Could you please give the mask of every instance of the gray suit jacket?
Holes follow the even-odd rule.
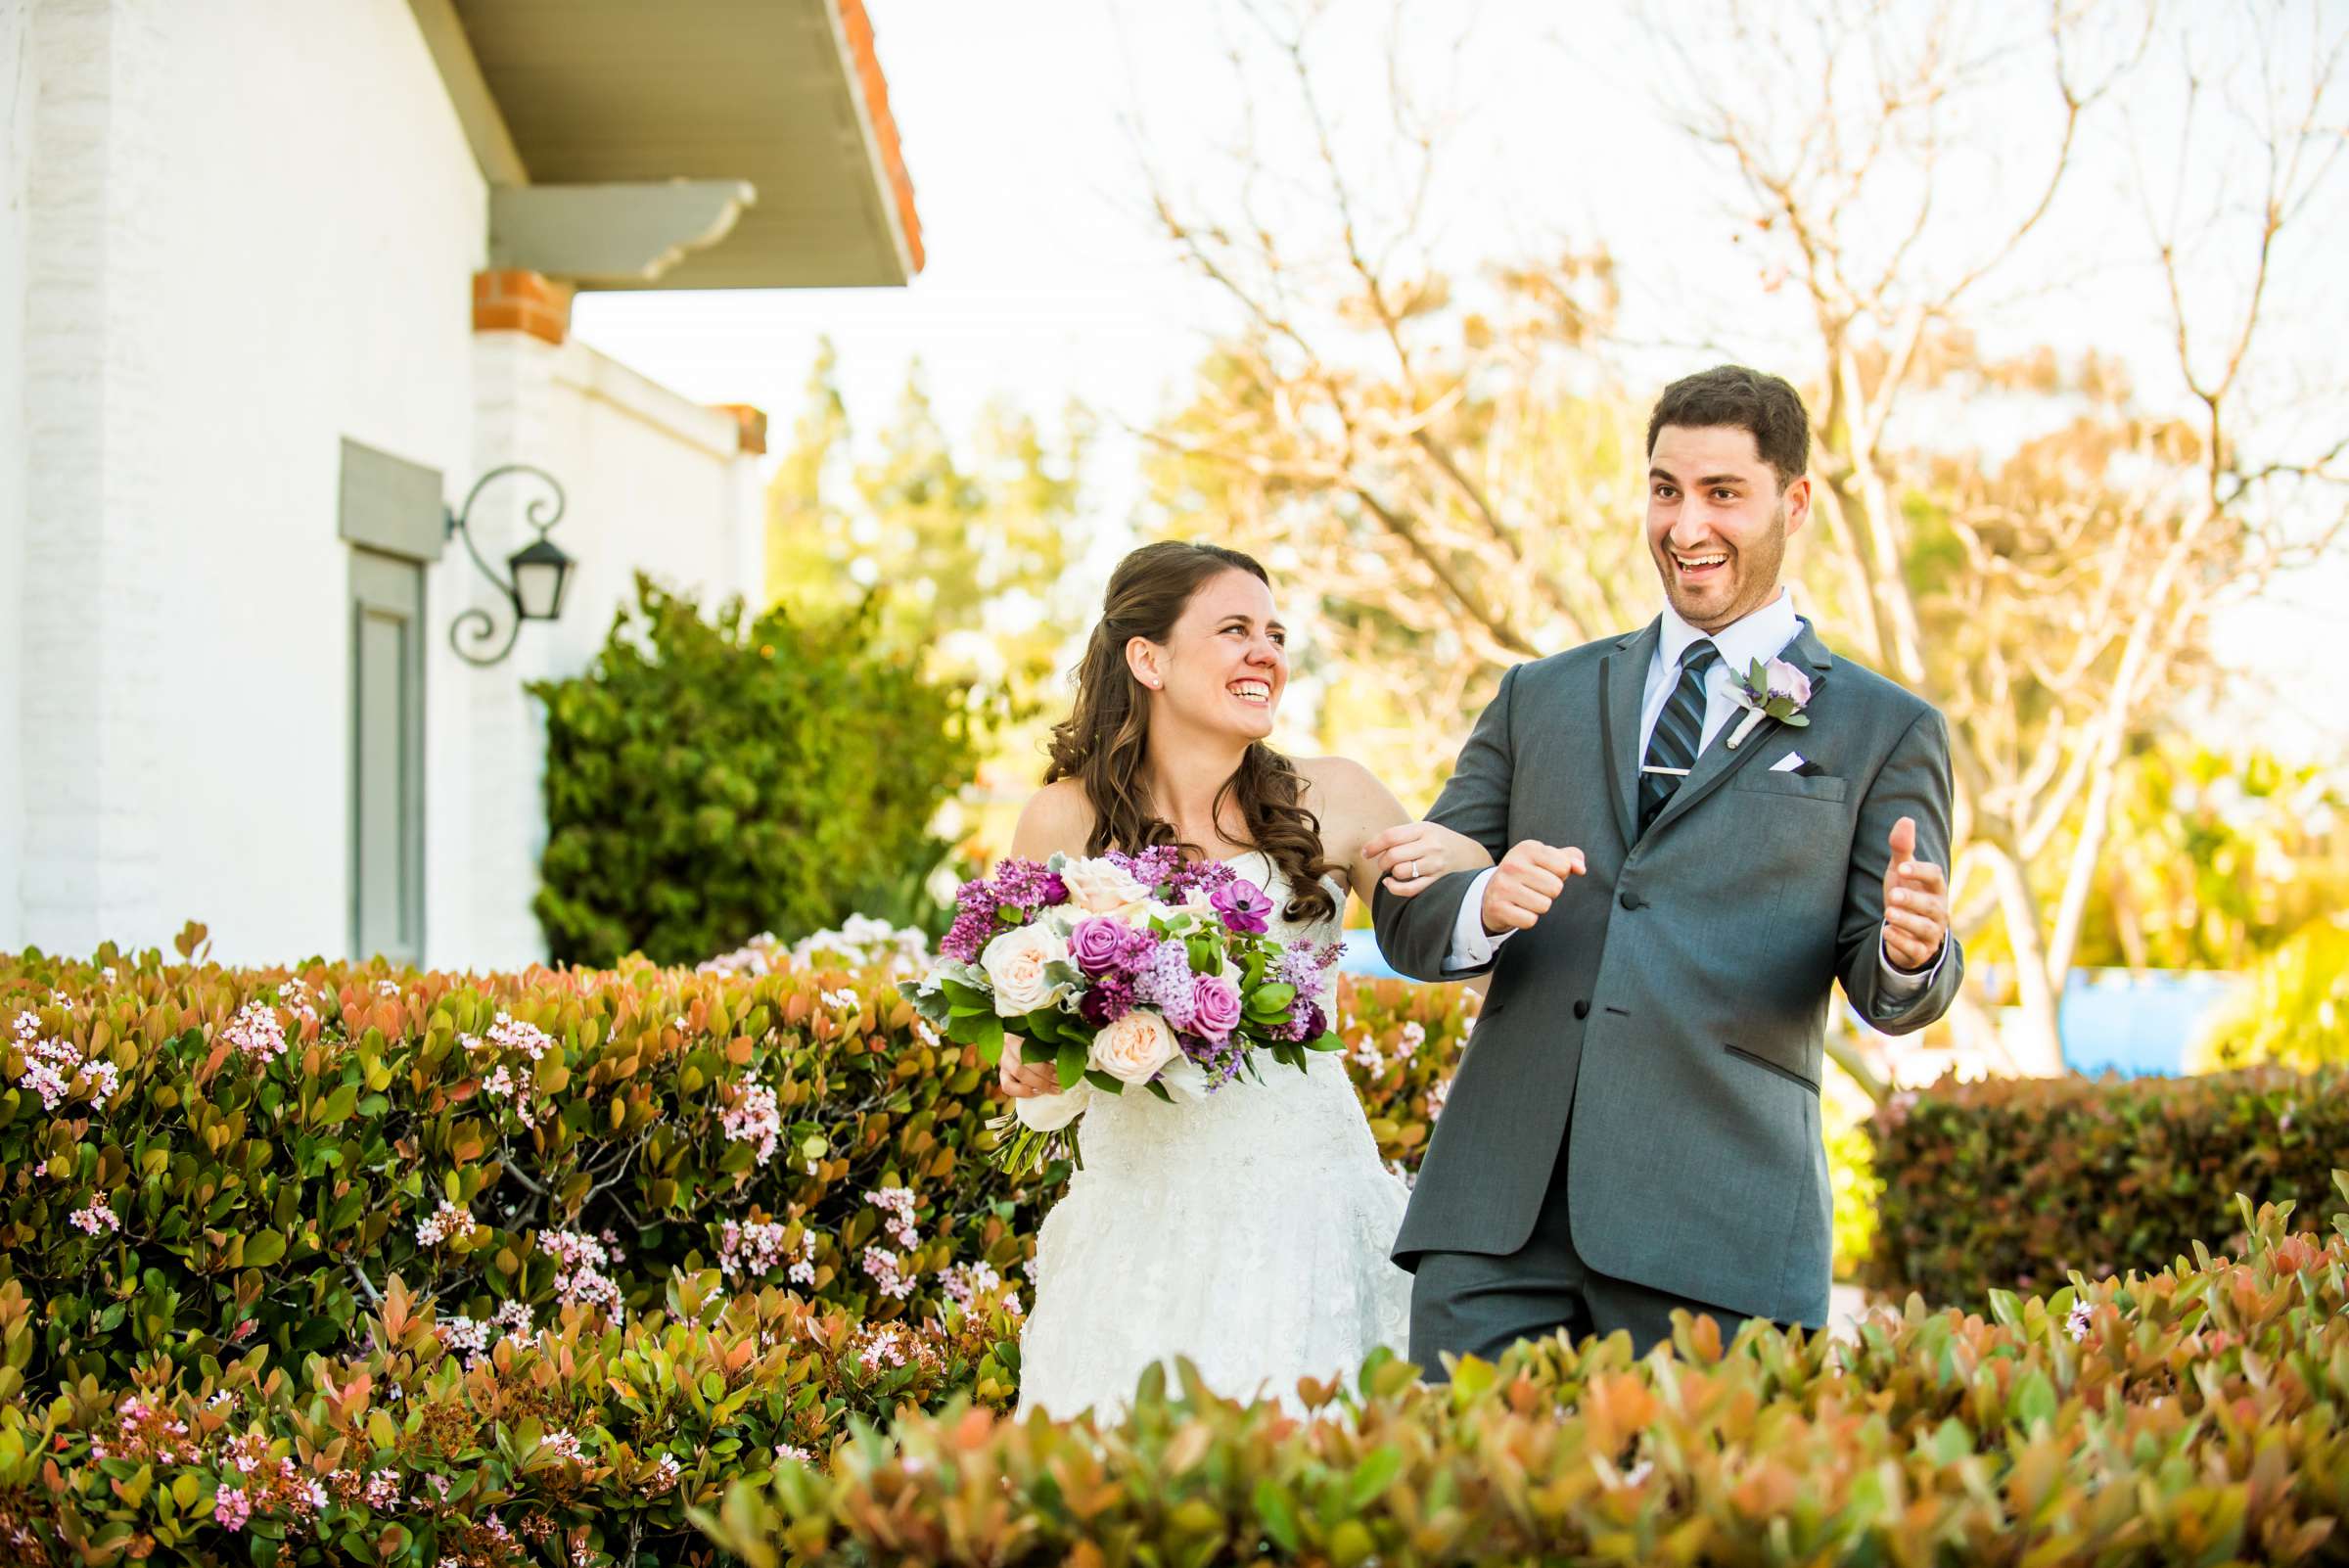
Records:
[[[1428,816],[1480,842],[1497,858],[1521,839],[1584,850],[1588,864],[1541,921],[1499,947],[1491,987],[1424,1160],[1393,1258],[1408,1269],[1425,1251],[1509,1255],[1531,1236],[1564,1137],[1568,1137],[1569,1222],[1577,1250],[1593,1269],[1747,1315],[1822,1326],[1829,1307],[1831,1203],[1819,1102],[1823,1036],[1835,982],[1876,1030],[1903,1035],[1940,1018],[1957,994],[1963,964],[1954,937],[1930,987],[1903,1006],[1878,1000],[1882,886],[1895,820],[1915,818],[1918,856],[1949,867],[1951,785],[1946,722],[1931,705],[1859,666],[1835,663],[1807,622],[1787,656],[1814,681],[1806,728],[1765,720],[1732,752],[1719,734],[1645,835],[1635,833],[1640,708],[1659,624],[1509,669]],[[1458,872],[1406,900],[1380,891],[1373,909],[1381,948],[1399,970],[1424,980],[1466,978],[1446,968],[1458,907],[1475,874]],[[1772,763],[1799,749],[1817,772],[1772,771]]]

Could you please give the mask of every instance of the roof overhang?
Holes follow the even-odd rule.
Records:
[[[699,289],[904,285],[923,264],[921,230],[862,0],[409,0],[491,190],[491,265],[526,267],[595,289]]]

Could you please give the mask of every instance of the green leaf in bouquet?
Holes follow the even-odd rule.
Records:
[[[1215,934],[1203,933],[1188,938],[1185,943],[1190,967],[1195,974],[1214,974],[1221,969],[1222,944]]]
[[[1152,1079],[1144,1085],[1150,1092],[1163,1101],[1172,1104],[1174,1099],[1166,1084],[1156,1079]]]
[[[1105,1072],[1098,1069],[1086,1068],[1083,1074],[1084,1080],[1096,1087],[1112,1094],[1121,1094],[1125,1085],[1123,1082]]]
[[[1073,1041],[1065,1041],[1060,1044],[1055,1063],[1059,1087],[1063,1092],[1073,1088],[1084,1074],[1086,1066],[1086,1050],[1082,1044]]]
[[[1249,1014],[1267,1013],[1276,1017],[1285,1011],[1295,997],[1296,986],[1285,983],[1277,983],[1248,992],[1246,1004]]]
[[[951,1011],[955,1013],[983,1012],[990,1013],[993,1011],[991,999],[982,991],[951,979],[943,979],[939,989],[948,999]]]
[[[967,1029],[969,1038],[959,1035],[949,1036],[960,1042],[975,1044],[987,1065],[993,1066],[999,1062],[1003,1046],[1004,1031],[1001,1020],[990,1013],[982,1018],[960,1020],[956,1021]]]
[[[1344,1048],[1344,1040],[1336,1031],[1325,1031],[1319,1038],[1306,1043],[1304,1048],[1309,1051],[1319,1052],[1337,1051]]]
[[[1056,986],[1078,987],[1084,983],[1085,978],[1079,966],[1068,960],[1059,960],[1045,964],[1044,976]]]

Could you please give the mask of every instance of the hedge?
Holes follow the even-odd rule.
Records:
[[[1748,1323],[1726,1348],[1710,1323],[1677,1317],[1673,1355],[1634,1361],[1628,1338],[1520,1344],[1496,1363],[1461,1361],[1449,1385],[1414,1383],[1406,1365],[1373,1361],[1352,1387],[1306,1387],[1315,1419],[1220,1399],[1186,1374],[1174,1392],[1146,1377],[1134,1411],[1114,1423],[1013,1421],[961,1403],[881,1432],[863,1429],[824,1464],[781,1463],[770,1481],[737,1484],[707,1527],[752,1568],[900,1561],[967,1565],[1275,1562],[1401,1567],[1497,1562],[2107,1565],[2342,1560],[2336,1523],[2349,1507],[2349,1215],[2326,1244],[2290,1234],[2280,1210],[2245,1208],[2252,1252],[2242,1263],[2201,1255],[2155,1275],[2073,1286],[2026,1303],[2002,1292],[1989,1319],[1953,1310],[1872,1314],[1855,1346]]]
[[[502,1326],[486,1336],[442,1318],[395,1278],[359,1327],[360,1354],[273,1368],[261,1348],[199,1377],[166,1378],[156,1368],[122,1388],[79,1378],[37,1407],[0,1407],[0,1558],[15,1564],[111,1559],[107,1553],[199,1563],[274,1561],[287,1564],[509,1562],[517,1545],[544,1548],[576,1568],[616,1561],[709,1562],[718,1554],[687,1521],[687,1508],[715,1501],[727,1484],[829,1452],[851,1423],[935,1404],[949,1390],[983,1407],[1006,1407],[1013,1392],[998,1360],[1017,1322],[992,1299],[926,1325],[858,1324],[776,1290],[726,1295],[715,1272],[673,1281],[661,1313],[617,1329],[575,1308],[535,1332]],[[21,1321],[26,1301],[15,1282],[0,1288],[0,1322]]]
[[[693,962],[760,928],[794,937],[861,909],[909,917],[931,906],[920,885],[949,854],[930,829],[940,806],[975,777],[988,704],[958,687],[927,678],[917,658],[889,648],[876,602],[828,622],[796,617],[777,606],[753,617],[731,600],[706,619],[697,603],[638,576],[636,601],[617,611],[606,643],[584,673],[529,685],[546,712],[544,801],[548,834],[534,908],[557,960],[604,964],[635,951],[662,962]]]
[[[2299,1201],[2308,1215],[2329,1188],[2328,1173],[2349,1149],[2349,1069],[2332,1068],[2306,1075],[2280,1067],[2186,1079],[1996,1079],[1962,1084],[1952,1081],[1890,1098],[1869,1123],[1879,1193],[1877,1233],[1860,1277],[1868,1289],[1897,1297],[1914,1291],[1934,1304],[1978,1305],[1992,1288],[2047,1289],[2076,1270],[2095,1276],[2161,1268],[2198,1239],[2224,1244],[2236,1228],[2227,1194],[2243,1193],[2258,1202]]]

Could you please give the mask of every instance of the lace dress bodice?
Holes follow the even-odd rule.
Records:
[[[1082,1407],[1122,1408],[1151,1361],[1187,1356],[1216,1390],[1240,1398],[1262,1393],[1293,1402],[1298,1378],[1350,1375],[1378,1344],[1405,1352],[1410,1277],[1388,1260],[1407,1197],[1402,1182],[1380,1163],[1375,1140],[1338,1052],[1312,1052],[1305,1072],[1267,1058],[1210,1095],[1168,1103],[1145,1091],[1093,1095],[1077,1130],[1084,1163],[1042,1224],[1035,1267],[1036,1304],[1022,1340],[1021,1406],[1067,1417]],[[1340,921],[1291,922],[1277,912],[1267,930],[1281,941],[1338,942]],[[1278,912],[1289,896],[1269,858],[1257,850],[1231,862],[1245,875],[1260,876]],[[1318,999],[1326,1016],[1336,1017],[1333,981]]]

